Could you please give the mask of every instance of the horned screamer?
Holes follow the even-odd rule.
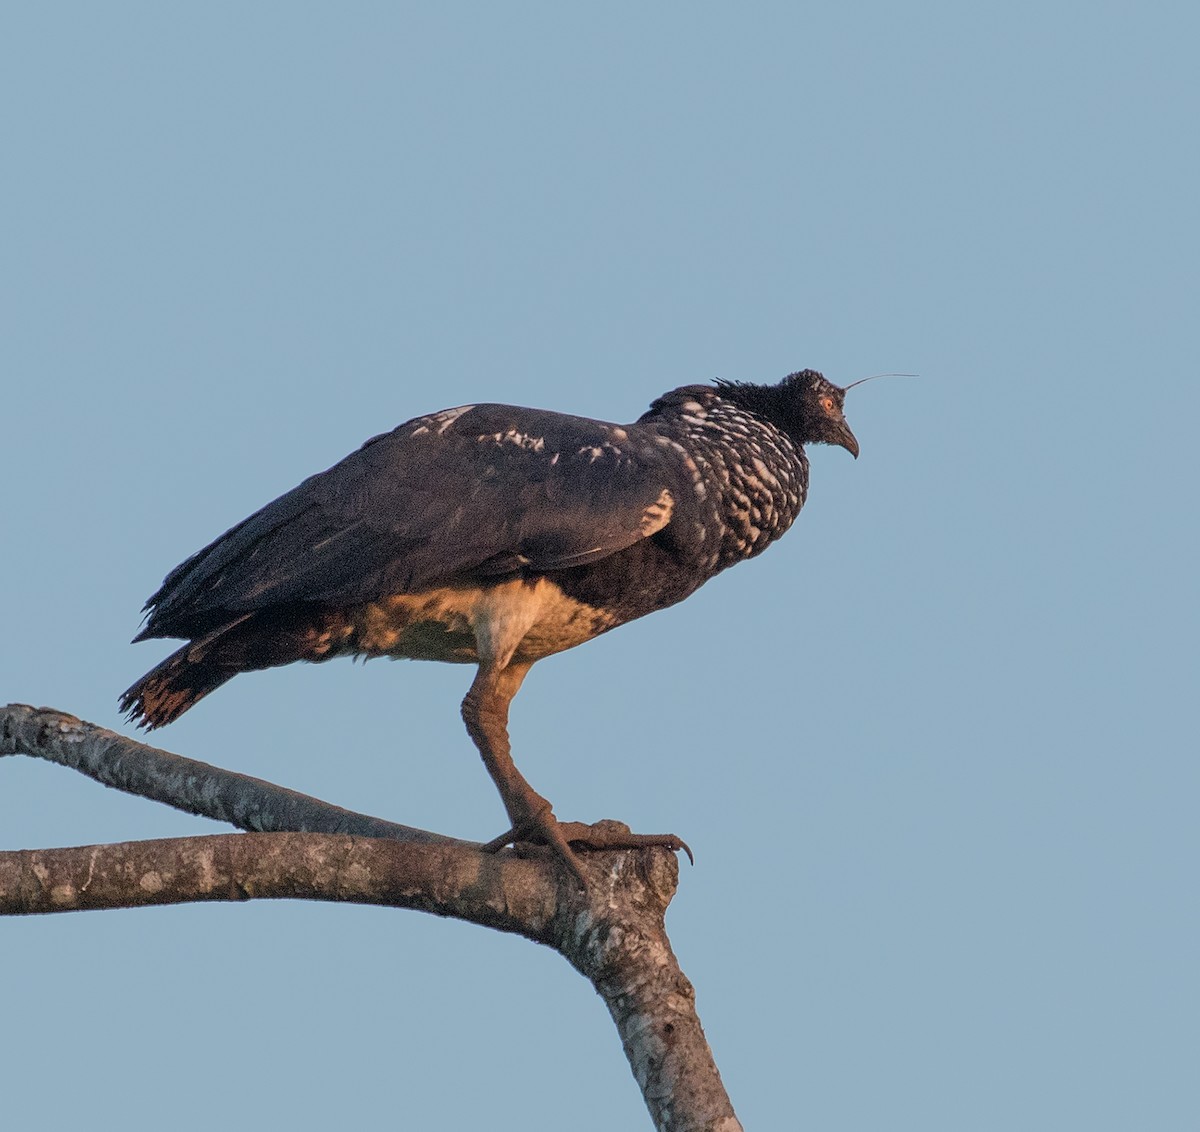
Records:
[[[122,710],[150,729],[168,724],[235,675],[299,661],[322,661],[341,656],[387,656],[477,664],[478,670],[462,705],[463,719],[501,796],[512,828],[488,848],[520,840],[547,843],[582,884],[573,846],[615,847],[611,829],[589,837],[589,826],[558,823],[550,803],[530,786],[512,761],[507,726],[509,704],[533,663],[685,598],[722,570],[760,553],[790,527],[805,503],[809,476],[806,443],[838,444],[857,458],[859,446],[843,415],[846,390],[805,369],[773,385],[735,382],[683,386],[658,398],[638,421],[625,425],[500,404],[468,405],[416,418],[377,438],[247,518],[173,570],[146,604],[146,624],[136,639],[181,638],[188,641],[122,695]],[[683,846],[673,835],[630,835],[624,844]]]

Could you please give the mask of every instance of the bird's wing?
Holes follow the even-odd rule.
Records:
[[[505,575],[526,567],[550,572],[602,558],[658,531],[671,520],[673,475],[660,449],[635,426],[622,427],[588,419],[502,405],[482,405],[450,410],[411,421],[374,439],[330,469],[312,477],[239,524],[173,570],[147,605],[149,616],[141,637],[197,635],[245,612],[289,602],[356,603],[465,580]]]

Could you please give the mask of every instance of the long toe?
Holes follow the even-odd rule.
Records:
[[[626,824],[611,820],[590,824],[575,822],[559,822],[550,811],[543,811],[482,846],[484,852],[497,852],[508,844],[529,843],[549,847],[572,875],[581,891],[587,891],[588,883],[574,847],[597,851],[632,850],[656,847],[686,854],[690,863],[694,864],[694,857],[688,844],[675,834],[634,834]]]
[[[558,823],[560,831],[568,843],[596,850],[639,849],[653,847],[665,848],[673,852],[684,852],[694,866],[694,855],[685,841],[674,834],[634,834],[627,825],[617,821],[606,820],[592,824],[572,822]]]

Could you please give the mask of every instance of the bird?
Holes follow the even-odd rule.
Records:
[[[187,642],[123,692],[119,704],[131,720],[150,730],[170,723],[239,673],[345,656],[425,659],[478,666],[461,708],[464,723],[506,807],[509,829],[483,847],[491,851],[524,842],[548,846],[581,886],[587,883],[576,851],[655,844],[678,850],[687,846],[672,834],[613,834],[612,824],[563,823],[514,765],[508,731],[509,706],[533,663],[683,600],[724,569],[758,555],[787,531],[805,504],[810,479],[806,444],[839,445],[857,459],[860,447],[843,414],[846,390],[807,368],[770,385],[729,379],[682,386],[659,396],[638,420],[624,425],[537,409],[490,403],[464,405],[415,418],[384,433],[252,514],[171,571],[143,608],[144,622],[134,641],[167,637]]]

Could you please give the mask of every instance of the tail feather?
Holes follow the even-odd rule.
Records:
[[[121,695],[119,705],[130,720],[150,731],[171,723],[207,695],[236,675],[240,669],[221,662],[211,652],[195,661],[189,657],[193,647],[189,644],[176,651],[142,677]]]
[[[316,612],[312,608],[287,611],[271,611],[271,615],[244,614],[174,652],[125,691],[120,698],[120,707],[130,720],[149,730],[170,724],[204,697],[240,673],[274,667],[300,660],[321,661],[341,651],[352,630],[340,614]]]

